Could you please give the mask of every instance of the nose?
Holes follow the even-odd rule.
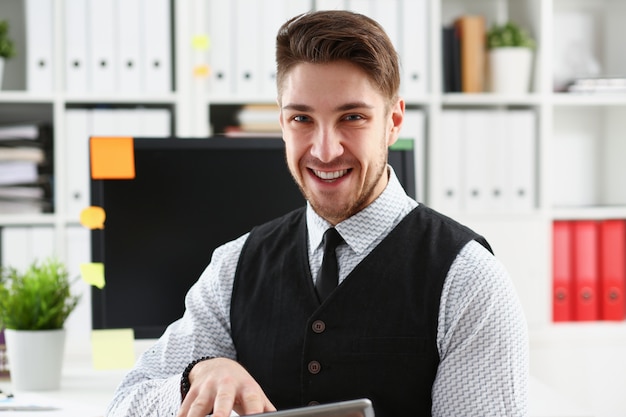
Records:
[[[331,130],[333,129],[319,129],[314,138],[312,146],[310,151],[312,156],[323,162],[327,163],[332,161],[343,154],[344,150],[340,137]]]

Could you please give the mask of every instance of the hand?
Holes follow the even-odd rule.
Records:
[[[277,411],[254,378],[238,362],[225,358],[216,358],[200,362],[193,367],[189,376],[190,388],[179,410],[178,417],[203,417],[212,412],[214,417],[229,417],[233,410],[240,415],[245,415],[273,411]]]

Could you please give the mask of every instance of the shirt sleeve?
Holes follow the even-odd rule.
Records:
[[[182,372],[190,362],[204,356],[236,358],[236,354],[230,331],[230,299],[234,277],[240,253],[248,234],[247,234],[216,249],[210,263],[198,280],[188,292],[185,298],[185,312],[182,318],[171,324],[153,346],[143,353],[132,370],[121,381],[106,412],[106,417],[139,417],[176,416],[181,403],[180,380]]]
[[[437,417],[456,415],[503,416],[526,417],[528,409],[529,352],[528,343],[528,332],[525,318],[510,277],[501,263],[477,242],[473,241],[465,246],[453,263],[446,279],[441,299],[437,341],[440,355],[440,362],[432,393],[433,404],[432,415]]]

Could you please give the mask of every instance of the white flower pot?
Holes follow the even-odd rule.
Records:
[[[64,329],[30,331],[5,329],[5,333],[8,361],[13,388],[17,391],[30,391],[55,390],[60,388],[61,373],[63,361],[65,340],[66,333]]]
[[[5,59],[4,57],[0,57],[0,90],[2,90],[3,81],[4,69],[5,63]]]
[[[495,93],[506,94],[524,94],[528,92],[529,88],[532,70],[532,49],[521,47],[502,47],[489,50],[489,74],[491,87],[491,91]]]

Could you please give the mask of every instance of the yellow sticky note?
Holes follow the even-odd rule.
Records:
[[[205,50],[209,48],[210,46],[210,39],[207,35],[203,34],[199,35],[197,35],[193,36],[192,41],[192,45],[193,49],[198,50]]]
[[[199,65],[194,67],[193,71],[194,77],[198,77],[200,78],[209,76],[210,72],[210,67],[207,65]]]
[[[82,210],[80,214],[80,223],[87,228],[92,229],[103,229],[106,216],[104,209],[101,207],[95,206],[91,206]]]
[[[91,177],[94,179],[135,179],[134,146],[133,137],[90,137]]]
[[[104,288],[105,284],[104,267],[103,263],[84,263],[80,265],[80,271],[82,279],[89,284],[96,287],[100,289]]]
[[[93,330],[91,336],[93,365],[94,369],[100,370],[115,369],[129,369],[135,364],[134,343],[134,334],[133,329],[104,329],[102,330]]]

